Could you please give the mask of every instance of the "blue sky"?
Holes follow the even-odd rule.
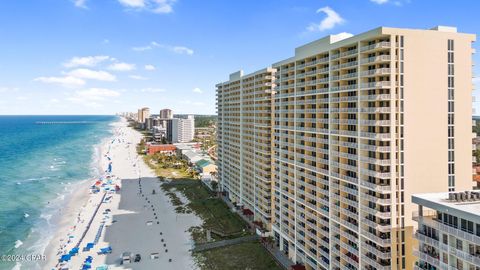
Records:
[[[480,6],[479,1],[459,1],[407,0],[273,0],[269,1],[249,0],[235,1],[227,0],[25,0],[23,1],[0,1],[0,114],[110,114],[120,111],[134,111],[139,107],[148,105],[154,113],[163,108],[171,108],[177,113],[215,114],[215,84],[227,79],[230,73],[242,68],[248,73],[293,55],[294,48],[329,34],[347,33],[356,34],[381,26],[416,28],[430,28],[436,25],[456,25],[459,31],[478,34],[480,23],[477,19]],[[480,59],[478,54],[473,57],[478,64]],[[480,115],[480,101],[475,106]],[[480,69],[476,66],[474,72],[480,75]],[[480,53],[480,46],[476,42],[475,47]]]

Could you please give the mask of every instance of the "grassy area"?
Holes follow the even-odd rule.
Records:
[[[265,250],[259,242],[248,242],[244,243],[200,252],[194,254],[199,266],[203,269],[215,270],[218,269],[245,269],[256,270],[254,269],[263,270],[280,270],[284,268],[279,267],[269,253]]]
[[[170,183],[164,183],[162,187],[170,197],[177,210],[182,213],[193,211],[202,218],[203,222],[202,226],[191,229],[192,236],[197,243],[206,241],[205,236],[205,231],[207,228],[225,235],[223,236],[218,234],[212,233],[212,237],[217,240],[224,239],[228,239],[250,234],[248,230],[248,224],[235,213],[231,211],[223,201],[212,193],[197,180],[191,180],[185,179],[181,181],[174,181]],[[190,202],[186,205],[180,205],[181,203],[174,191],[180,191]]]

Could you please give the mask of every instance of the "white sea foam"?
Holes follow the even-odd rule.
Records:
[[[49,221],[52,217],[52,215],[50,214],[41,214],[40,217],[41,218],[47,221]]]
[[[24,215],[25,218],[28,218],[29,216],[29,214],[25,212]]]
[[[16,249],[20,247],[22,244],[23,246],[23,242],[20,240],[16,240],[15,242],[15,246],[14,246]]]
[[[16,262],[15,266],[11,269],[13,270],[20,270],[22,265],[20,262]]]

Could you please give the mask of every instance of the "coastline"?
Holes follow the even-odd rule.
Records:
[[[93,195],[89,191],[95,180],[87,180],[79,185],[77,190],[70,197],[58,218],[51,221],[56,223],[56,229],[45,250],[48,259],[39,265],[43,269],[57,269],[57,264],[61,254],[66,254],[73,248],[79,239],[84,239],[79,247],[79,254],[72,256],[70,261],[64,265],[72,269],[80,269],[88,256],[93,257],[92,270],[99,266],[108,265],[110,269],[120,267],[120,258],[123,252],[127,251],[136,254],[141,254],[142,260],[131,264],[127,268],[140,269],[197,269],[198,265],[191,253],[193,242],[189,229],[202,223],[202,219],[194,214],[177,214],[171,200],[160,187],[160,183],[154,172],[145,164],[141,156],[136,153],[136,145],[144,135],[128,126],[125,120],[113,122],[112,136],[106,138],[99,149],[99,159],[100,175],[104,175],[103,171],[111,161],[114,169],[110,175],[117,185],[121,187],[120,192],[108,193],[109,200],[104,200],[103,191]],[[100,248],[112,247],[112,254],[97,254]],[[94,247],[90,250],[82,251],[88,242],[95,242]],[[59,246],[63,247],[59,252]]]
[[[92,177],[88,179],[79,181],[79,182],[72,185],[72,191],[70,195],[64,199],[63,204],[65,207],[61,208],[51,217],[50,221],[54,234],[49,236],[50,238],[41,253],[46,256],[46,260],[40,261],[37,266],[41,269],[52,269],[46,267],[48,266],[55,265],[58,261],[57,249],[56,247],[60,245],[64,236],[68,234],[74,223],[75,214],[81,212],[88,202],[90,198],[90,194],[89,189],[94,179],[98,177],[104,169],[102,159],[103,155],[107,152],[109,142],[113,139],[114,135],[115,123],[120,122],[121,119],[109,123],[110,135],[102,139],[101,142],[93,146],[94,150],[92,161],[91,163]]]

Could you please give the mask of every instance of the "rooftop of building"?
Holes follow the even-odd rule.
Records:
[[[440,212],[447,213],[480,223],[480,190],[471,190],[473,191],[455,192],[432,193],[414,194],[412,196],[412,202]]]

